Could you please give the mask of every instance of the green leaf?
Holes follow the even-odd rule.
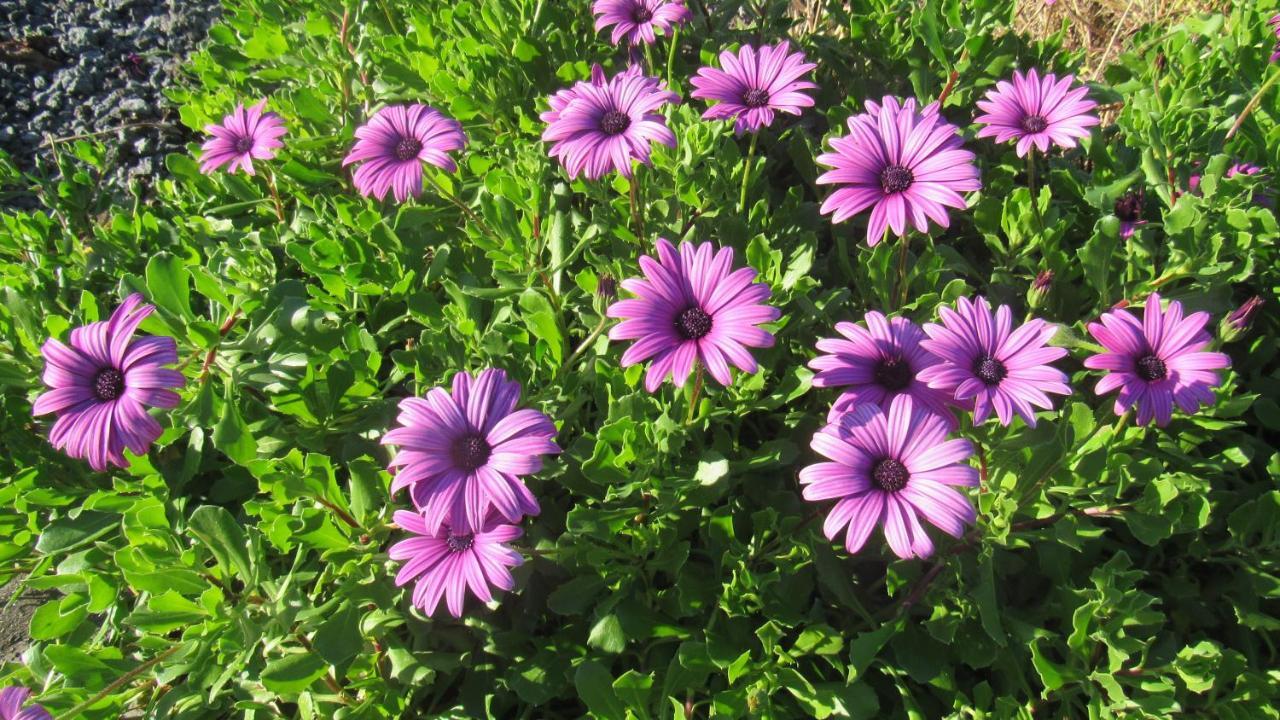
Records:
[[[189,300],[191,275],[185,267],[181,259],[167,252],[160,252],[150,258],[145,269],[146,284],[150,300],[159,307],[189,322],[195,319]]]
[[[610,653],[620,653],[625,647],[627,638],[616,615],[608,614],[598,620],[592,628],[588,638],[588,644]]]
[[[261,675],[261,682],[270,691],[287,696],[294,695],[308,688],[328,671],[326,664],[317,654],[306,652],[286,655],[268,662]]]
[[[364,649],[364,640],[360,630],[360,610],[352,603],[345,603],[339,611],[327,619],[318,629],[313,640],[313,646],[317,653],[329,664],[341,668]]]
[[[201,541],[228,575],[238,575],[247,586],[254,587],[257,583],[256,568],[249,551],[248,540],[242,527],[224,507],[205,505],[196,509],[188,523],[188,531]]]
[[[626,707],[617,696],[613,688],[614,679],[606,668],[595,660],[586,660],[577,667],[574,676],[574,684],[580,698],[594,716],[603,720],[626,720]]]
[[[84,511],[74,518],[62,518],[52,522],[45,528],[35,546],[38,552],[48,555],[64,553],[77,549],[105,535],[120,523],[120,516],[111,514],[89,511]]]
[[[223,407],[223,414],[214,429],[212,439],[215,446],[239,465],[246,465],[257,458],[257,443],[243,419],[228,385],[228,392]]]

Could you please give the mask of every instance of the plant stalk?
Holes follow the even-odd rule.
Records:
[[[739,210],[740,214],[746,215],[747,203],[747,196],[752,164],[756,151],[759,136],[759,132],[753,132],[744,164],[742,181],[740,195]]]

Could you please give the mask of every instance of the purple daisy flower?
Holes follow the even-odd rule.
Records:
[[[461,124],[427,105],[412,104],[385,107],[378,111],[369,122],[355,131],[356,143],[343,162],[343,166],[361,162],[353,176],[354,184],[361,195],[381,200],[391,191],[397,203],[422,194],[423,162],[453,173],[458,167],[448,152],[464,149],[466,140]]]
[[[209,175],[225,165],[227,172],[233,173],[240,167],[249,175],[255,175],[252,159],[269,160],[276,156],[275,150],[284,146],[279,138],[287,133],[280,116],[273,112],[265,112],[266,99],[247,109],[240,103],[232,113],[225,116],[221,125],[213,124],[206,125],[205,129],[212,137],[203,144],[200,160],[200,171]]]
[[[977,516],[967,497],[953,488],[978,486],[978,472],[965,462],[974,452],[968,440],[946,438],[949,426],[942,417],[914,404],[911,395],[900,394],[889,404],[887,412],[877,405],[864,403],[816,432],[810,446],[829,460],[804,467],[799,474],[806,501],[838,500],[824,521],[824,534],[832,540],[845,529],[845,546],[849,553],[859,552],[876,526],[881,526],[892,551],[901,559],[930,556],[935,547],[919,521],[920,517],[957,539]]]
[[[25,708],[21,708],[32,693],[28,688],[11,686],[0,689],[0,720],[53,720],[52,715],[39,704],[34,704]]]
[[[611,42],[616,45],[624,38],[632,45],[656,43],[655,28],[668,35],[674,25],[688,22],[693,16],[682,0],[595,0],[592,6],[593,13],[596,17],[595,28],[597,32],[613,25]]]
[[[827,420],[832,423],[841,414],[868,403],[886,407],[899,395],[911,395],[916,406],[937,413],[953,423],[954,419],[948,408],[949,395],[931,388],[916,376],[919,372],[938,363],[939,359],[920,345],[927,338],[920,327],[907,318],[899,317],[887,318],[876,310],[865,314],[866,328],[851,322],[838,322],[834,329],[844,337],[819,339],[815,347],[823,353],[809,362],[809,367],[817,371],[812,384],[817,387],[846,387],[831,409]]]
[[[1239,176],[1250,177],[1262,174],[1263,168],[1257,165],[1250,163],[1234,162],[1224,174],[1224,179],[1231,179]],[[1201,195],[1201,175],[1198,171],[1189,177],[1188,184],[1188,191],[1195,195]],[[1274,204],[1271,198],[1264,192],[1259,191],[1252,195],[1251,200],[1254,204],[1271,208]],[[1201,163],[1197,161],[1193,164],[1196,168],[1200,167]]]
[[[420,513],[400,510],[393,513],[396,524],[414,536],[396,543],[389,550],[390,559],[404,562],[395,579],[397,587],[416,581],[411,601],[428,616],[433,615],[442,597],[446,599],[449,612],[455,618],[461,616],[467,589],[485,604],[493,600],[490,585],[505,591],[513,590],[515,582],[509,568],[522,564],[523,559],[517,551],[504,544],[521,536],[522,530],[514,525],[497,523],[492,517],[478,532],[445,524],[433,529]]]
[[[679,102],[679,96],[665,88],[665,84],[633,68],[606,79],[601,71],[593,70],[592,82],[579,82],[568,90],[560,91],[549,100],[550,110],[540,116],[548,123],[541,140],[553,143],[549,155],[558,158],[574,180],[582,174],[594,181],[614,169],[626,177],[631,177],[633,159],[650,164],[651,142],[657,141],[674,149],[677,137],[666,125],[665,118],[656,112],[663,104]]]
[[[1154,420],[1158,426],[1164,426],[1170,421],[1175,403],[1187,413],[1194,413],[1200,405],[1212,405],[1215,401],[1213,389],[1222,383],[1216,370],[1230,368],[1230,358],[1222,353],[1204,351],[1212,339],[1204,329],[1211,316],[1204,312],[1196,312],[1184,318],[1181,302],[1173,301],[1162,312],[1159,294],[1151,293],[1146,302],[1141,323],[1127,310],[1117,309],[1104,313],[1099,321],[1088,325],[1089,332],[1108,351],[1087,358],[1083,364],[1089,368],[1110,371],[1097,384],[1096,393],[1100,395],[1120,389],[1113,411],[1119,415],[1137,404],[1136,422],[1143,426]]]
[[[780,310],[762,303],[771,295],[767,284],[754,282],[756,271],[750,267],[734,268],[734,250],[728,246],[717,251],[710,241],[697,246],[684,242],[678,250],[664,238],[657,239],[657,260],[643,255],[639,262],[645,279],[631,278],[622,281],[621,286],[638,297],[616,301],[607,310],[608,317],[625,319],[609,331],[610,340],[637,340],[623,355],[620,363],[625,368],[652,358],[645,377],[645,389],[654,393],[669,375],[675,387],[682,387],[696,363],[701,363],[718,383],[726,387],[732,383],[730,363],[746,373],[756,373],[757,364],[747,348],[771,347],[775,341],[772,334],[756,326],[779,319]]]
[[[746,44],[735,54],[725,50],[720,56],[722,69],[702,66],[691,80],[696,89],[691,96],[695,98],[720,101],[703,113],[702,118],[710,120],[735,118],[735,133],[754,132],[773,123],[775,111],[799,115],[803,108],[814,106],[814,100],[802,91],[818,87],[800,78],[815,68],[817,64],[805,62],[804,52],[791,53],[789,43],[785,41],[779,44],[756,49]]]
[[[57,416],[50,433],[51,444],[71,457],[86,460],[94,470],[103,471],[110,465],[127,467],[124,448],[142,456],[162,433],[162,426],[146,412],[146,407],[173,408],[179,403],[179,395],[171,389],[185,385],[182,373],[162,367],[178,361],[175,339],[168,337],[132,338],[139,324],[156,309],[143,303],[142,295],[134,293],[116,309],[109,321],[93,323],[71,330],[69,346],[51,337],[41,346],[46,365],[42,380],[50,389],[36,399],[32,413],[37,416],[53,413]]]
[[[1145,225],[1147,221],[1142,218],[1145,208],[1145,190],[1140,188],[1126,192],[1114,203],[1114,214],[1120,221],[1119,237],[1123,239],[1131,238],[1138,227]]]
[[[901,103],[894,97],[884,97],[881,105],[869,100],[865,104],[868,112],[848,119],[849,135],[829,140],[834,152],[821,154],[816,161],[831,168],[817,179],[818,184],[840,185],[824,202],[821,208],[823,214],[833,214],[832,223],[838,223],[872,207],[867,232],[868,246],[878,245],[888,227],[898,236],[905,236],[909,222],[920,232],[927,232],[930,219],[944,228],[949,226],[947,207],[965,209],[968,205],[959,193],[981,188],[973,153],[964,150],[957,129],[938,114],[936,102],[919,111],[913,98]]]
[[[456,528],[480,528],[491,507],[496,509],[509,522],[518,522],[522,516],[539,514],[538,502],[519,477],[541,471],[543,455],[561,452],[552,439],[557,429],[546,415],[534,409],[516,409],[522,391],[519,383],[509,380],[503,370],[485,369],[474,378],[464,371],[454,375],[451,393],[440,387],[432,388],[424,398],[411,397],[400,401],[399,427],[387,432],[381,443],[400,446],[389,467],[395,476],[391,486],[392,493],[409,486],[413,501],[421,511],[431,534],[447,523]]]
[[[974,122],[983,125],[976,137],[994,137],[997,143],[1016,140],[1016,154],[1023,157],[1034,144],[1042,153],[1048,151],[1051,142],[1064,149],[1075,148],[1078,139],[1087,137],[1090,133],[1089,128],[1100,123],[1093,111],[1097,103],[1087,98],[1088,87],[1071,88],[1075,78],[1068,74],[1060,80],[1052,73],[1041,77],[1036,69],[1031,69],[1025,74],[1015,71],[1011,82],[1002,80],[976,106],[986,114],[978,116]]]
[[[1276,14],[1271,17],[1268,22],[1277,38],[1272,54],[1269,61],[1273,63],[1280,59],[1280,14]]]
[[[922,347],[936,355],[942,362],[919,372],[919,378],[933,388],[951,393],[957,401],[973,404],[975,425],[985,421],[993,409],[1002,425],[1009,425],[1015,412],[1031,427],[1036,427],[1035,407],[1050,409],[1054,406],[1046,393],[1071,395],[1067,375],[1048,364],[1067,355],[1066,348],[1045,346],[1057,332],[1056,327],[1040,319],[1033,319],[1015,328],[1009,306],[1000,305],[994,314],[985,298],[979,297],[974,301],[959,297],[955,309],[941,305],[938,310],[942,325],[928,324],[923,328],[929,339],[921,342]]]

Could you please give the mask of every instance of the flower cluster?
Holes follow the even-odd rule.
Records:
[[[953,413],[956,408],[971,414],[974,426],[995,415],[1001,425],[1011,425],[1015,416],[1034,428],[1037,410],[1052,410],[1050,395],[1071,395],[1067,375],[1051,364],[1067,355],[1067,349],[1049,345],[1059,328],[1035,317],[1015,327],[1011,309],[1003,305],[993,309],[984,297],[939,308],[940,324],[916,325],[908,319],[867,312],[864,326],[842,321],[835,326],[842,338],[818,340],[817,348],[822,354],[810,362],[816,386],[844,389],[810,446],[827,460],[804,468],[799,477],[808,501],[837,500],[823,528],[830,540],[844,531],[849,552],[859,551],[876,525],[881,526],[891,550],[901,558],[928,556],[934,548],[918,519],[922,518],[957,539],[976,516],[971,504],[954,488],[977,486],[978,474],[965,462],[974,450],[967,440],[945,438],[960,425]],[[1136,410],[1137,424],[1168,424],[1175,404],[1188,414],[1215,401],[1213,390],[1221,381],[1217,371],[1231,365],[1226,354],[1204,351],[1211,339],[1203,329],[1210,317],[1201,311],[1185,317],[1177,300],[1163,308],[1158,294],[1150,295],[1141,323],[1122,308],[1106,313],[1088,330],[1108,351],[1085,359],[1085,367],[1109,371],[1096,385],[1099,396],[1120,388],[1114,407],[1117,416]]]
[[[1051,343],[1060,328],[1036,317],[1016,324],[1012,308],[975,296],[938,309],[937,321],[924,324],[872,310],[859,323],[837,322],[838,337],[817,340],[813,385],[841,390],[810,446],[825,459],[800,471],[803,496],[810,501],[836,500],[823,527],[829,539],[843,533],[847,550],[857,552],[879,526],[891,550],[902,558],[929,556],[935,547],[922,521],[958,538],[977,516],[963,489],[978,485],[971,442],[955,436],[968,422],[1036,425],[1038,416],[1072,391],[1067,374],[1053,365],[1069,352]],[[415,510],[397,511],[394,523],[410,536],[390,546],[398,586],[413,584],[412,602],[431,616],[443,600],[452,616],[461,616],[467,593],[490,603],[494,588],[511,591],[522,556],[508,544],[523,533],[518,524],[541,509],[524,478],[542,471],[544,457],[560,453],[555,423],[539,410],[519,407],[522,387],[499,368],[454,374],[451,384],[399,402],[398,425],[381,439],[395,450],[389,465],[393,494],[405,489]],[[708,242],[675,244],[659,236],[653,254],[637,258],[641,277],[600,280],[612,340],[632,342],[619,359],[623,368],[647,362],[643,387],[655,394],[667,380],[680,389],[693,377],[695,399],[705,374],[723,387],[734,384],[733,368],[752,375],[760,370],[754,352],[775,344],[771,325],[783,317],[754,268],[737,265],[735,250]],[[134,335],[155,309],[133,293],[109,317],[72,330],[67,343],[49,337],[42,349],[46,390],[34,401],[34,415],[55,415],[48,437],[53,446],[99,471],[129,465],[124,451],[145,454],[164,432],[147,408],[175,408],[185,383],[173,337]],[[867,212],[866,242],[873,247],[889,232],[899,236],[950,225],[950,211],[969,207],[965,194],[982,188],[975,154],[965,148],[960,128],[943,117],[941,103],[885,96],[847,119],[847,134],[829,138],[817,184],[834,186],[819,208],[836,224]],[[1095,393],[1117,393],[1113,409],[1142,425],[1170,423],[1175,407],[1190,414],[1211,403],[1230,358],[1209,350],[1208,316],[1151,294],[1140,319],[1121,307],[1104,313],[1087,330],[1105,350],[1084,360],[1085,368],[1104,371]],[[663,112],[680,97],[636,63],[610,76],[597,64],[588,78],[548,98],[542,138],[571,179],[598,180],[612,171],[631,178],[636,162],[649,165],[655,143],[675,148],[676,137]],[[356,134],[344,162],[360,195],[403,202],[422,194],[427,165],[452,173],[468,140],[461,124],[424,103],[382,106]],[[703,120],[732,120],[735,134],[754,133],[750,148],[781,114],[796,116],[814,105],[813,63],[785,42],[721,51],[718,67],[701,67],[690,80],[694,98],[709,101]],[[977,104],[976,137],[1012,143],[1018,157],[1077,147],[1099,122],[1085,86],[1033,68],[998,83]],[[237,108],[209,131],[200,156],[202,172],[255,172],[254,161],[271,161],[284,146],[285,122],[262,102]],[[595,0],[596,30],[611,29],[612,43],[649,44],[689,21],[691,13],[681,0]],[[1144,223],[1145,192],[1139,187],[1122,195],[1113,206],[1124,238]],[[19,711],[27,691],[10,687],[0,692],[0,709],[6,717],[46,717],[38,706]],[[1252,301],[1225,320],[1233,338],[1245,332],[1261,301]],[[1045,270],[1032,287],[1033,309],[1047,298],[1054,274]],[[1225,176],[1259,174],[1259,167],[1237,163]]]
[[[399,448],[391,462],[393,493],[407,487],[418,512],[397,512],[396,524],[415,536],[390,548],[393,559],[406,561],[396,579],[397,586],[416,581],[413,602],[431,616],[442,596],[455,618],[461,614],[464,591],[467,587],[484,602],[491,599],[488,583],[508,591],[514,584],[507,568],[521,563],[521,555],[502,544],[522,534],[516,524],[526,515],[538,515],[538,501],[520,478],[542,470],[542,456],[561,451],[553,440],[557,430],[549,417],[534,409],[517,409],[522,388],[501,370],[487,368],[474,376],[464,371],[454,375],[451,391],[436,386],[423,397],[409,397],[400,403],[399,427],[388,432],[381,442]]]

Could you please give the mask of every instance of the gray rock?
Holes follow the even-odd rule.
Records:
[[[145,112],[148,108],[148,103],[143,99],[135,97],[130,97],[120,103],[119,108],[122,112],[139,114]]]

